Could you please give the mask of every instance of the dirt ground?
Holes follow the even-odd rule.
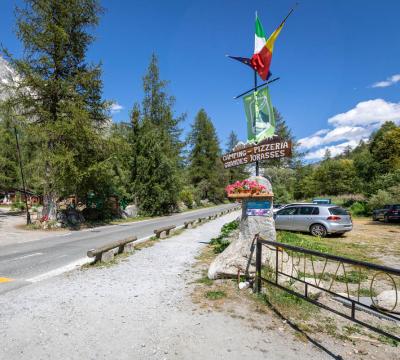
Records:
[[[374,359],[378,360],[395,359],[400,359],[400,345],[363,327],[305,301],[273,288],[265,288],[266,292],[262,296],[253,294],[251,289],[239,290],[237,279],[224,279],[212,281],[207,278],[207,270],[210,263],[215,257],[212,246],[207,246],[197,259],[194,270],[199,278],[193,283],[192,300],[202,311],[208,312],[213,311],[228,314],[233,318],[239,318],[248,322],[250,326],[264,331],[274,329],[283,336],[294,335],[300,342],[311,343],[333,358],[340,359]],[[320,241],[331,243],[334,249],[341,248],[350,258],[354,255],[359,258],[368,259],[388,266],[399,267],[400,261],[400,224],[389,224],[374,222],[366,218],[355,218],[354,223],[354,230],[342,237],[328,237]],[[341,304],[322,293],[320,301],[334,308],[344,308]],[[377,322],[376,318],[363,312],[358,312],[359,320]],[[393,324],[387,330],[393,333],[398,333],[400,325]]]
[[[386,223],[377,221],[373,221],[369,218],[353,218],[353,230],[347,233],[343,237],[337,238],[328,238],[331,240],[346,245],[357,245],[360,251],[380,264],[392,267],[400,267],[400,222],[394,223]]]
[[[26,215],[23,213],[16,213],[10,212],[10,208],[0,207],[0,246],[6,246],[6,245],[22,243],[36,240],[51,236],[54,236],[54,231],[26,229]],[[57,229],[57,234],[64,234],[68,232],[67,230],[63,229]],[[36,219],[36,215],[32,215],[34,221]]]

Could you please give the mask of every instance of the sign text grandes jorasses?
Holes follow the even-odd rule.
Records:
[[[279,158],[291,156],[291,150],[292,146],[291,141],[287,140],[277,139],[273,139],[268,141],[264,141],[263,143],[248,147],[223,155],[221,158],[225,168],[229,168],[246,164],[258,161],[262,161]]]

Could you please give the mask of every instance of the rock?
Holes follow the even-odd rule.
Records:
[[[104,262],[109,262],[113,260],[114,258],[114,252],[111,248],[111,250],[104,252],[101,254],[101,261]]]
[[[181,212],[186,211],[188,208],[185,204],[184,202],[179,202],[178,205],[178,211]]]
[[[252,176],[248,179],[251,181],[255,181],[259,183],[261,185],[265,186],[266,190],[271,193],[272,193],[272,186],[269,180],[261,176]]]
[[[240,282],[238,286],[240,290],[246,289],[250,287],[250,283],[246,281],[247,282]]]
[[[265,240],[276,241],[276,234],[274,220],[271,212],[269,216],[247,216],[244,204],[243,206],[239,229],[239,236],[233,239],[228,247],[214,259],[208,270],[208,276],[211,280],[220,277],[237,277],[239,270],[241,274],[250,276],[255,274],[255,261],[256,245],[254,241],[255,235],[259,233]],[[275,260],[276,252],[274,247],[267,247],[263,246],[262,259],[263,264],[275,268]],[[293,262],[286,252],[279,251],[279,266],[280,270],[290,274]],[[249,179],[256,180],[270,191],[272,190],[271,185],[267,179],[259,177]]]
[[[208,206],[210,203],[211,202],[207,199],[202,199],[201,201],[200,199],[200,204],[203,206]]]
[[[310,295],[314,298],[318,298],[321,294],[324,291],[319,289],[312,286],[308,286],[307,290],[307,294]],[[313,278],[309,278],[305,277],[307,278],[301,278],[301,279],[309,284],[318,286],[322,288],[324,288],[322,281],[320,283],[318,279]],[[301,282],[296,281],[293,285],[294,288],[299,292],[303,294],[305,293],[305,284]]]
[[[400,313],[400,291],[390,290],[385,290],[373,299],[373,302],[376,307],[382,310],[390,312]]]
[[[128,205],[123,212],[124,212],[127,217],[137,217],[138,215],[138,209],[136,205]]]

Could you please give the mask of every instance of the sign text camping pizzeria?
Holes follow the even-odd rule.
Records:
[[[291,141],[283,140],[279,138],[275,138],[256,145],[243,148],[224,155],[221,158],[225,168],[229,168],[246,164],[258,161],[261,161],[291,156],[291,150],[292,146]]]

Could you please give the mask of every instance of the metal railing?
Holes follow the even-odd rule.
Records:
[[[400,287],[400,269],[398,269],[320,252],[278,242],[264,240],[257,233],[255,237],[256,247],[256,278],[255,284],[257,292],[262,292],[262,283],[267,283],[354,322],[380,334],[400,342],[400,337],[395,334],[378,327],[386,322],[391,322],[394,328],[400,326],[400,299],[397,292]],[[393,291],[394,299],[390,305],[386,307],[382,306],[376,299],[377,289]],[[356,316],[359,311],[363,311],[363,314],[374,315],[373,320],[367,322]],[[323,292],[329,296],[328,301],[320,302],[314,291]],[[337,306],[332,305],[332,299],[340,301],[342,305],[336,302]],[[377,320],[380,324],[375,324]]]

